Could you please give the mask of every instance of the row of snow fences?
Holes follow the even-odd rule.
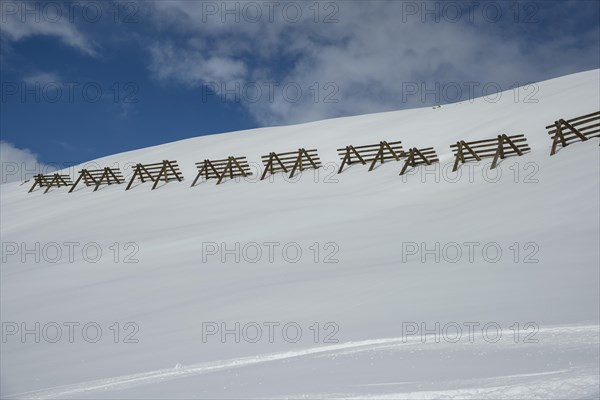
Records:
[[[600,111],[567,120],[561,119],[546,127],[552,140],[551,156],[556,154],[558,144],[564,147],[576,141],[586,141],[594,137],[600,137]]]
[[[382,164],[386,161],[405,161],[400,173],[402,176],[408,168],[440,162],[433,147],[425,148],[410,148],[407,152],[403,149],[401,141],[390,142],[381,141],[377,144],[356,146],[350,145],[337,150],[341,163],[338,174],[344,171],[344,167],[356,164],[369,165],[368,171],[372,171],[378,163]],[[474,160],[479,161],[487,157],[493,157],[491,169],[496,168],[498,161],[510,156],[521,156],[531,150],[524,134],[512,135],[501,134],[494,138],[469,142],[462,140],[450,146],[455,158],[453,171],[458,170],[460,164]],[[576,141],[586,141],[594,137],[600,137],[600,111],[567,120],[561,119],[546,127],[552,141],[551,155],[556,154],[558,145],[564,147]],[[76,181],[72,183],[70,176],[57,173],[45,175],[39,174],[33,177],[34,183],[29,192],[38,187],[45,188],[45,194],[53,187],[71,186],[70,194],[81,181],[87,186],[94,186],[94,192],[102,185],[121,184],[125,181],[119,168],[107,168],[92,170],[82,169]],[[280,153],[271,152],[261,158],[265,168],[260,180],[266,179],[267,175],[282,172],[288,174],[291,179],[297,171],[320,168],[322,165],[316,149],[300,148],[296,151]],[[225,159],[196,162],[198,173],[191,186],[195,186],[200,178],[217,180],[217,185],[227,178],[246,177],[252,175],[246,157],[229,157]],[[160,182],[183,181],[183,176],[176,161],[165,160],[151,164],[136,164],[133,174],[126,190],[129,190],[136,179],[142,182],[153,182],[152,191]]]
[[[473,160],[481,161],[482,158],[490,157],[494,157],[492,162],[491,169],[495,169],[498,160],[513,155],[521,156],[526,152],[531,151],[523,134],[509,136],[502,134],[496,138],[466,142],[462,140],[450,146],[455,156],[453,171],[457,170],[460,163],[464,163]]]

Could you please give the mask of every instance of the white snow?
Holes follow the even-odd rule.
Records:
[[[2,398],[576,398],[596,398],[600,395],[599,180],[599,139],[574,144],[549,157],[551,141],[544,127],[559,118],[570,118],[600,110],[599,69],[541,82],[534,104],[505,91],[497,102],[482,99],[445,106],[375,114],[194,138],[93,160],[92,166],[119,166],[128,174],[133,163],[177,159],[185,177],[184,183],[171,182],[151,192],[148,182],[125,192],[125,185],[105,187],[95,192],[83,185],[70,195],[65,188],[28,194],[29,184],[9,183],[1,186],[1,307],[3,328],[1,390]],[[190,189],[197,160],[245,155],[256,167],[264,154],[294,150],[299,147],[317,148],[325,167],[316,173],[307,169],[299,179],[287,180],[281,174],[261,182],[257,177],[215,185],[213,180]],[[405,148],[434,146],[442,164],[399,177],[402,163],[388,162],[371,172],[358,164],[337,175],[337,147],[377,143],[381,140],[402,140]],[[462,166],[459,179],[452,172],[452,142],[490,138],[501,133],[525,133],[533,152],[501,161],[497,173],[489,171],[490,159]],[[420,335],[403,338],[403,323],[425,323],[430,330],[439,325],[478,323],[471,344],[464,329],[459,341],[421,339]],[[255,323],[263,328],[263,335],[256,343],[212,334],[203,341],[203,322],[228,325]],[[437,241],[450,252],[437,263],[432,254],[405,254],[411,243],[433,249]],[[233,254],[205,254],[215,243],[234,250],[236,241],[249,252],[237,263]],[[85,341],[80,330],[85,323],[97,323],[103,334],[95,344]],[[280,330],[285,323],[296,323],[303,331],[297,343],[286,341]],[[7,334],[10,325],[33,329],[39,321],[41,338]],[[103,250],[98,262],[85,261],[81,249],[93,242]],[[503,329],[499,341],[484,340],[481,329],[491,322]],[[281,249],[291,242],[303,250],[298,262],[286,261]],[[482,246],[499,246],[503,253],[497,263],[486,261]],[[464,251],[458,262],[450,262],[454,242]],[[264,323],[279,323],[271,344]],[[138,343],[122,343],[133,328],[136,323]],[[41,261],[21,250],[33,248],[40,243]],[[72,344],[64,323],[78,322]],[[62,337],[52,344],[53,324],[62,326]],[[466,241],[479,243],[470,261]],[[126,256],[136,249],[137,264],[124,262]],[[279,243],[270,262],[267,242]],[[78,243],[71,261],[66,243]],[[519,323],[520,336],[515,344],[514,324]],[[319,322],[319,340],[314,337],[314,322]],[[114,339],[114,322],[119,322],[117,344]],[[63,253],[52,263],[57,245]],[[314,242],[321,248],[315,263]],[[538,343],[523,342],[529,333]],[[256,245],[263,251],[254,263]]]

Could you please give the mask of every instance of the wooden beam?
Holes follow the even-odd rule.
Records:
[[[184,177],[180,176],[180,173],[176,171],[173,165],[169,160],[165,160],[165,161],[175,176],[178,181],[180,182],[184,179],[182,178]],[[166,175],[165,180],[167,183],[168,181],[167,176]]]
[[[159,173],[156,177],[154,181],[154,183],[151,190],[153,190],[157,187],[159,180],[160,182],[160,178],[164,173],[165,177],[165,181],[168,182],[167,166],[166,161],[167,160],[163,160],[163,165]]]
[[[453,172],[457,171],[459,162],[462,158],[462,162],[464,163],[464,158],[462,155],[462,141],[458,141],[460,142],[457,142],[457,148],[454,165],[452,170]]]
[[[41,179],[42,175],[40,174],[39,174],[34,177],[34,183],[32,187],[30,189],[28,193],[30,193],[35,189],[36,185],[42,186],[42,182]]]
[[[587,141],[589,139],[584,135],[579,131],[579,130],[574,127],[568,122],[563,119],[560,119],[559,122],[566,126],[568,128],[578,137],[583,141]]]
[[[313,167],[314,169],[318,169],[319,168],[313,160],[312,158],[307,151],[303,148],[300,150],[302,150],[306,157]]]
[[[139,164],[137,164],[131,179],[128,185],[125,190],[129,190],[135,179],[138,174],[141,174],[141,164],[137,163]],[[143,180],[142,181],[143,183]]]
[[[378,151],[372,162],[368,171],[374,170],[373,169],[378,160],[380,160],[382,164],[383,162],[384,164],[384,158],[383,154],[384,150],[384,142],[382,141],[381,140],[379,146],[380,146]]]
[[[560,140],[562,147],[566,147],[567,145],[562,129],[562,125],[561,125],[560,121],[555,121],[555,123],[556,133],[555,133],[552,147],[550,156],[556,154],[558,142]]]
[[[275,159],[282,168],[285,173],[289,172],[287,168],[280,158],[278,154],[274,153],[273,154],[275,158]],[[271,173],[273,173],[273,165],[272,168]]]
[[[518,155],[518,156],[522,156],[523,154],[520,148],[505,134],[502,135],[502,136],[505,142],[507,142],[511,147]],[[504,158],[504,149],[502,149],[502,158]]]
[[[264,180],[266,176],[269,171],[269,168],[271,168],[271,175],[273,172],[273,167],[272,165],[275,154],[276,153],[271,152],[269,155],[269,159],[266,165],[265,164],[265,169],[261,177],[261,180]]]
[[[114,172],[112,168],[108,168],[107,166],[109,173],[110,171],[110,173],[114,178],[116,180],[117,184],[120,184],[124,182],[121,182]],[[118,171],[118,168],[117,169]]]
[[[467,142],[462,141],[463,147],[466,148],[469,153],[475,157],[477,161],[481,161],[481,159],[479,155],[471,148]],[[463,164],[464,162],[464,156],[460,155],[463,159]]]
[[[400,161],[400,159],[401,155],[396,154],[396,153],[393,148],[389,145],[387,141],[382,142],[384,143],[385,147],[387,147],[388,151],[393,155],[396,160],[396,161]]]
[[[419,149],[415,147],[414,149],[413,149],[416,153],[427,165],[431,165],[431,163],[428,158],[424,155],[422,153]],[[415,161],[415,157],[413,157],[413,166],[417,165],[416,164]]]
[[[410,149],[409,151],[409,155],[399,175],[404,175],[409,165],[413,164],[412,165],[414,168],[414,158],[415,152],[414,154],[414,149]]]
[[[358,152],[354,146],[350,146],[352,152],[353,152],[363,165],[366,165],[366,162],[361,155],[359,151]]]
[[[302,171],[302,149],[299,149],[298,151],[298,155],[292,169],[291,173],[289,177],[292,178],[297,168],[300,167],[300,171]]]
[[[109,176],[107,170],[105,169],[98,182],[97,182],[93,191],[95,192],[100,186],[105,177],[106,177],[109,185],[110,183]]]
[[[226,175],[228,168],[230,171],[231,178],[233,178],[232,162],[231,159],[233,157],[229,157],[228,161],[219,178],[217,182],[217,185],[220,184]]]
[[[54,184],[55,181],[58,182],[58,174],[54,174],[54,176],[52,180],[48,186],[47,187],[44,193],[47,193]]]
[[[85,169],[80,171],[79,176],[76,180],[72,187],[69,191],[68,193],[74,192],[73,191],[78,184],[81,180],[85,172],[88,172]]]
[[[338,171],[338,175],[339,174],[342,172],[343,168],[347,161],[350,161],[350,146],[346,146],[346,151],[344,157],[343,157],[341,165]]]
[[[493,159],[490,169],[495,169],[496,167],[497,162],[499,158],[503,159],[504,157],[503,145],[504,143],[504,136],[500,135],[499,134],[497,138],[498,142],[498,146]]]
[[[241,165],[234,156],[232,159],[234,163],[237,167],[238,169],[241,173],[243,177],[245,177],[252,174],[251,172],[247,173],[246,172]]]

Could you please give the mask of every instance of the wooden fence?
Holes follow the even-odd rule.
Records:
[[[568,120],[560,119],[553,124],[545,127],[553,142],[550,154],[551,156],[557,153],[557,147],[559,142],[563,148],[576,141],[586,141],[593,137],[600,137],[600,111],[585,115]]]
[[[29,193],[31,193],[37,186],[42,187],[46,187],[45,194],[49,191],[51,187],[71,186],[73,184],[69,175],[63,174],[56,173],[47,175],[39,174],[34,177],[34,185],[30,188]]]
[[[235,157],[231,156],[226,159],[216,160],[209,160],[207,159],[202,162],[197,162],[196,165],[198,173],[191,186],[192,188],[202,176],[207,180],[212,179],[217,179],[217,184],[220,184],[228,176],[231,180],[235,177],[244,177],[252,175],[246,157]]]
[[[106,168],[93,170],[83,169],[79,171],[79,176],[69,191],[69,193],[73,192],[76,187],[82,179],[86,186],[95,186],[94,191],[95,191],[103,184],[111,185],[112,184],[120,184],[124,183],[124,179],[119,168],[114,168],[104,167]]]
[[[401,141],[390,142],[382,141],[377,144],[356,146],[350,145],[336,150],[342,162],[338,170],[339,175],[347,165],[370,163],[369,172],[378,164],[389,160],[400,161],[407,157],[399,175],[404,175],[409,167],[439,163],[439,158],[434,148],[412,148],[407,152],[403,150]],[[455,158],[453,168],[456,172],[460,164],[475,160],[480,161],[484,158],[493,157],[491,169],[496,168],[498,161],[510,156],[521,156],[525,153],[531,151],[524,134],[510,135],[502,134],[494,138],[468,142],[461,140],[450,146]],[[561,118],[546,127],[552,141],[551,155],[556,154],[559,144],[563,147],[577,141],[585,141],[595,137],[600,137],[600,111],[567,120]],[[72,186],[68,193],[72,193],[81,181],[87,186],[94,186],[94,192],[102,185],[121,184],[125,182],[119,168],[106,168],[92,170],[80,169],[78,179],[73,184],[69,175],[56,173],[46,175],[40,174],[33,176],[34,183],[29,192],[34,191],[37,186],[45,188],[45,194],[53,187]],[[267,175],[280,172],[289,173],[290,179],[297,172],[308,168],[319,169],[322,165],[316,149],[300,148],[296,151],[278,153],[272,152],[261,157],[265,169],[261,176],[262,181]],[[200,178],[216,179],[218,185],[228,178],[245,177],[253,174],[245,157],[230,156],[225,159],[196,162],[198,173],[191,186],[195,186]],[[136,179],[143,183],[147,180],[153,182],[152,191],[156,188],[159,182],[182,181],[183,177],[176,160],[163,160],[162,162],[150,164],[136,164],[133,174],[125,190],[129,190]]]
[[[143,184],[146,179],[153,182],[152,191],[156,188],[160,180],[164,180],[166,182],[176,180],[180,182],[183,178],[176,161],[163,160],[162,162],[150,164],[136,164],[132,177],[126,189],[129,190],[134,181],[138,178]]]
[[[369,171],[373,170],[377,162],[384,163],[385,160],[391,160],[400,161],[400,159],[404,154],[401,141],[392,142],[380,141],[379,144],[356,146],[349,145],[342,149],[337,149],[340,158],[342,162],[338,171],[338,174],[342,172],[345,165],[350,165],[358,163],[365,165],[370,162]]]
[[[291,169],[290,179],[298,169],[300,172],[306,168],[312,168],[317,169],[321,167],[321,162],[316,149],[308,150],[301,148],[296,151],[283,153],[276,153],[272,152],[268,155],[262,156],[262,161],[265,166],[265,169],[260,180],[264,180],[268,173],[273,174],[279,172],[283,172],[288,173]]]
[[[453,172],[458,169],[459,162],[464,163],[474,159],[478,161],[486,157],[494,157],[491,167],[491,169],[496,168],[498,159],[503,159],[508,156],[515,155],[521,156],[526,152],[531,151],[523,134],[508,136],[504,134],[496,136],[497,138],[474,141],[470,142],[460,141],[450,146],[455,156]]]
[[[404,174],[409,166],[414,168],[420,165],[430,165],[434,163],[438,163],[439,159],[433,147],[419,149],[415,147],[409,150],[407,159],[400,173],[400,176]]]

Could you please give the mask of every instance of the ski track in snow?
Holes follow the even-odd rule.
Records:
[[[290,397],[297,398],[314,397],[336,399],[368,398],[389,399],[425,399],[434,398],[451,399],[460,398],[495,399],[567,397],[596,398],[599,392],[600,378],[597,371],[581,370],[562,370],[538,372],[489,378],[445,382],[453,387],[442,390],[426,390],[415,392],[407,392],[365,395],[333,393],[311,394],[295,394]],[[392,348],[402,350],[403,346],[419,345],[424,346],[440,343],[429,342],[422,343],[418,337],[402,338],[403,337],[387,338],[348,342],[299,350],[267,354],[201,363],[90,381],[27,392],[9,395],[5,399],[25,398],[30,399],[49,399],[84,396],[99,392],[127,389],[143,385],[148,385],[220,371],[306,356],[328,354],[341,355],[348,351],[353,352],[369,352]],[[553,337],[560,335],[569,335],[578,339],[565,342],[574,346],[587,336],[600,333],[600,325],[553,327],[540,329],[539,333]],[[400,385],[415,382],[396,382],[398,383],[362,385],[370,387]],[[500,346],[506,345],[502,341],[494,344]],[[526,378],[536,378],[532,380],[522,381]],[[464,386],[457,389],[457,385]]]
[[[460,389],[430,390],[415,392],[401,392],[388,394],[362,395],[358,397],[351,396],[333,397],[325,395],[321,397],[333,399],[346,399],[350,400],[367,399],[461,399],[542,399],[557,398],[561,399],[588,398],[598,398],[600,379],[597,374],[588,374],[567,379],[560,375],[556,377],[537,379],[525,382],[509,382],[505,385],[491,385],[504,377],[478,381],[477,386]],[[563,373],[567,371],[557,371],[549,373],[516,375],[510,377],[516,379],[539,375],[545,376]],[[595,387],[596,390],[590,389]]]

